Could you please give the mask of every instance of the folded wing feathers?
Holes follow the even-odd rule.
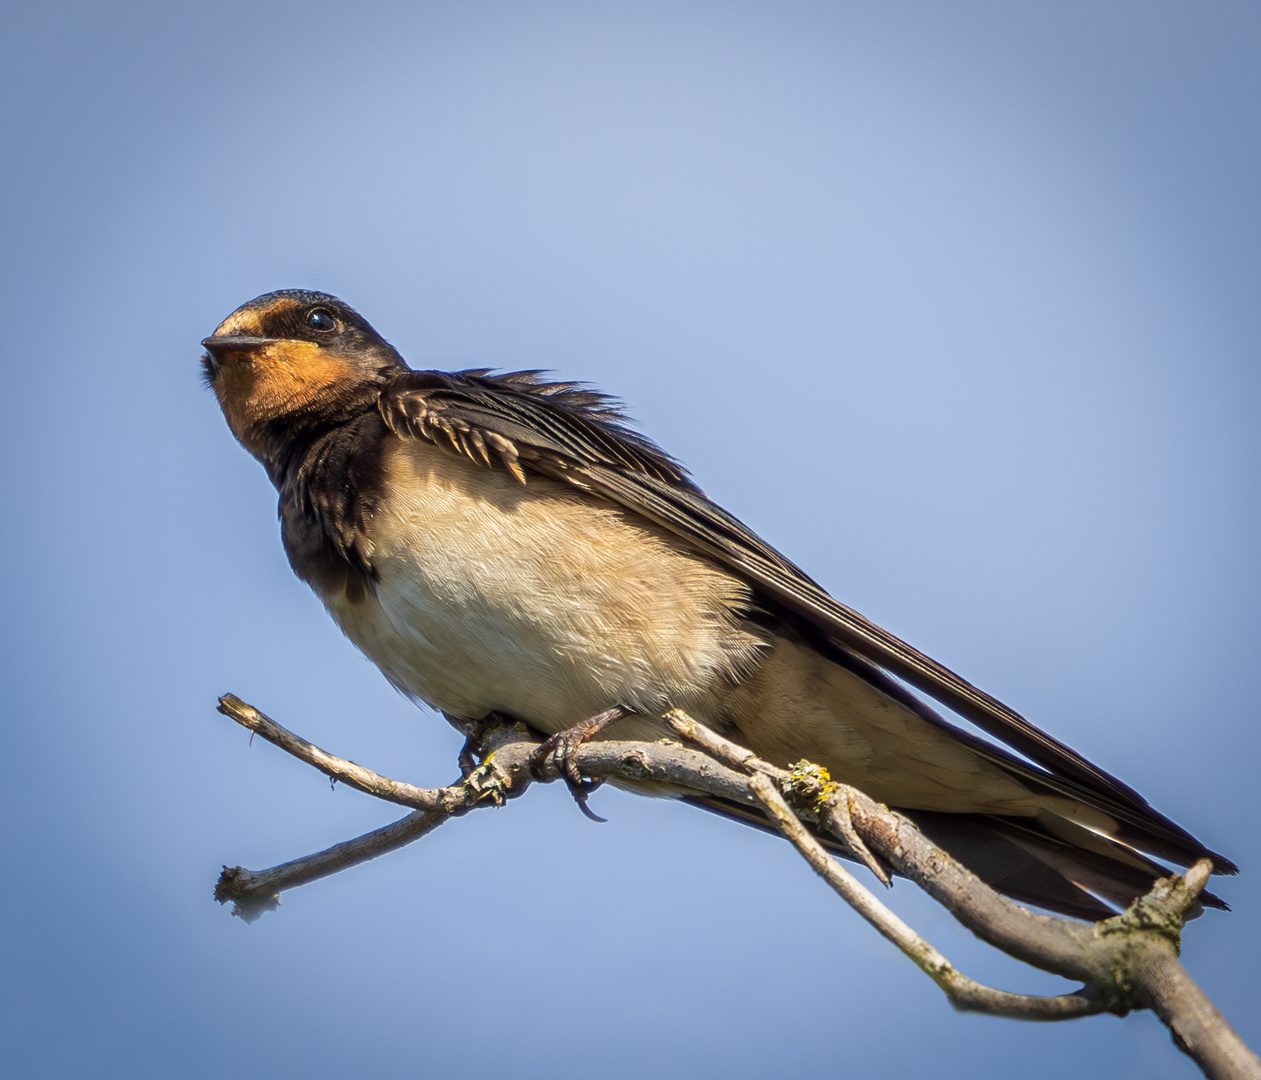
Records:
[[[916,711],[932,722],[948,727],[980,752],[1023,778],[1091,804],[1130,826],[1122,840],[1148,841],[1159,854],[1185,862],[1210,854],[1218,872],[1236,873],[1232,862],[1206,850],[1190,834],[1154,810],[1139,794],[961,677],[832,598],[818,584],[697,489],[681,465],[645,437],[629,429],[619,402],[575,382],[547,382],[540,370],[491,374],[489,369],[469,369],[458,373],[410,372],[396,378],[382,396],[380,411],[390,429],[446,446],[482,464],[492,464],[491,454],[522,483],[528,482],[523,463],[548,476],[598,493],[651,519],[743,575],[764,594],[810,622],[838,644],[885,668],[959,713],[1042,767],[1036,769],[1005,751],[951,725],[922,703]]]

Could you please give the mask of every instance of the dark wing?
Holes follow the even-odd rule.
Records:
[[[509,469],[524,483],[523,463],[548,476],[586,465],[622,470],[631,475],[643,475],[702,497],[681,465],[650,441],[622,425],[627,421],[618,401],[578,383],[544,381],[539,370],[491,374],[488,369],[471,369],[458,372],[412,371],[393,379],[382,393],[379,410],[393,431],[419,436],[490,466],[494,461]]]
[[[948,723],[882,672],[858,662],[860,673],[929,721],[950,728],[957,736],[1026,780],[1092,804],[1132,828],[1117,836],[1186,864],[1208,854],[1219,872],[1236,873],[1233,863],[1211,852],[1180,827],[1151,808],[1140,795],[969,682],[834,599],[800,569],[698,490],[680,465],[644,437],[624,427],[625,418],[613,400],[573,383],[546,382],[537,371],[492,375],[481,369],[455,373],[409,372],[393,380],[382,394],[380,410],[394,432],[424,438],[485,464],[507,468],[523,482],[531,471],[600,495],[660,525],[747,580],[762,599],[798,615],[833,643],[915,686],[1043,768],[1039,770]]]

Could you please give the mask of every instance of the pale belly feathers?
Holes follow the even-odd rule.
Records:
[[[399,440],[389,450],[383,504],[368,529],[376,587],[356,603],[339,594],[321,596],[342,629],[400,691],[452,715],[472,719],[499,709],[545,732],[560,730],[618,703],[652,716],[671,706],[699,707],[754,666],[762,642],[740,624],[737,612],[747,599],[747,589],[731,576],[672,547],[653,525],[543,478],[531,477],[528,485],[422,442]]]
[[[1098,828],[1109,821],[1077,803],[1031,792],[1003,769],[810,648],[742,621],[748,587],[701,558],[690,556],[644,519],[543,478],[531,477],[528,485],[422,442],[398,439],[389,449],[385,496],[368,529],[375,586],[353,602],[342,592],[320,596],[343,630],[401,692],[458,718],[477,719],[497,710],[551,734],[617,704],[639,713],[610,729],[611,737],[654,739],[665,733],[658,717],[667,708],[680,707],[782,765],[807,757],[882,800],[908,808],[966,812],[980,802],[1006,813],[1031,814],[1047,808]]]

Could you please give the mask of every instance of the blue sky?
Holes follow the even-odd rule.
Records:
[[[625,397],[644,431],[688,463],[703,487],[846,601],[988,690],[1115,773],[1244,869],[1219,889],[1236,911],[1205,916],[1186,933],[1186,964],[1255,1047],[1261,1040],[1253,969],[1261,953],[1258,727],[1258,350],[1261,15],[1246,3],[264,3],[9,5],[3,43],[3,440],[6,775],[0,1030],[16,1074],[45,1077],[256,1076],[509,1069],[518,1077],[852,1075],[1193,1077],[1151,1016],[1035,1026],[955,1015],[933,987],[828,894],[782,844],[682,807],[601,791],[594,803],[610,824],[591,825],[555,787],[455,823],[409,850],[287,896],[281,911],[247,928],[209,898],[220,864],[271,865],[389,821],[390,809],[327,782],[214,714],[215,695],[231,690],[333,751],[421,785],[451,780],[458,739],[391,691],[286,568],[266,477],[233,441],[198,377],[198,343],[233,307],[274,287],[322,288],[356,305],[417,367],[548,367]],[[1057,989],[1057,981],[987,953],[903,882],[890,901],[968,972],[1013,989]]]

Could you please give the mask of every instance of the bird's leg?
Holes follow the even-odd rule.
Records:
[[[466,737],[458,756],[458,763],[463,779],[467,780],[478,767],[481,754],[481,742],[486,733],[498,726],[510,722],[503,714],[493,711],[482,718],[472,720],[454,716],[444,712],[442,716]]]
[[[603,780],[584,780],[574,758],[578,748],[611,724],[631,714],[631,709],[617,705],[550,736],[531,756],[530,767],[535,776],[540,776],[545,763],[550,756],[555,755],[559,769],[581,811],[590,819],[599,822],[606,820],[595,814],[587,805],[588,795],[602,784]]]

